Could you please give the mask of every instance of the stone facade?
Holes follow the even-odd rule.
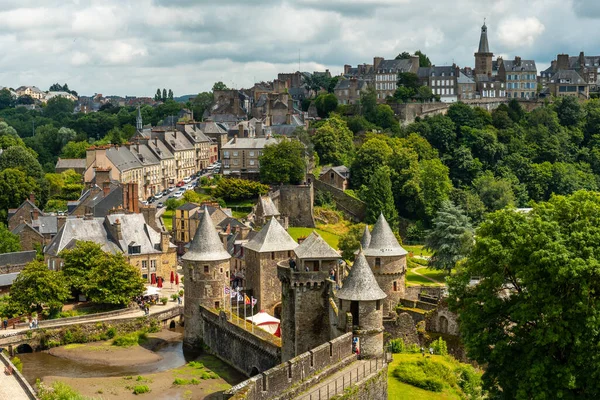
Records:
[[[278,199],[273,198],[276,205],[282,216],[287,218],[289,226],[315,227],[314,216],[314,196],[313,185],[285,185],[280,187],[278,191],[279,193]]]
[[[339,313],[338,328],[342,331],[352,330],[354,336],[359,338],[360,355],[367,358],[374,358],[383,356],[383,313],[381,300],[373,301],[352,301],[339,299]]]
[[[293,255],[292,250],[267,252],[257,252],[245,247],[244,252],[245,264],[246,286],[257,301],[257,309],[263,310],[272,315],[276,306],[281,302],[281,285],[277,275],[277,266],[279,262],[289,259]]]
[[[457,314],[450,311],[446,300],[442,300],[438,305],[426,318],[426,331],[457,336],[460,334]]]
[[[41,234],[29,224],[24,224],[12,232],[19,236],[19,240],[21,245],[21,249],[24,251],[36,250],[37,246],[41,248],[47,243],[43,235]]]
[[[373,272],[380,287],[388,296],[383,302],[384,315],[387,315],[394,310],[400,299],[404,297],[405,287],[406,263],[406,255],[389,257],[384,256],[380,257],[367,256],[367,261]]]
[[[388,319],[384,319],[384,326],[387,339],[391,339],[402,338],[405,344],[420,344],[419,337],[413,317],[407,313],[403,312],[393,318]]]

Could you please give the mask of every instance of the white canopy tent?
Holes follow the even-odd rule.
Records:
[[[274,317],[263,311],[260,312],[250,317],[246,318],[246,320],[261,328],[274,335],[275,335],[278,329],[280,324],[280,320]]]

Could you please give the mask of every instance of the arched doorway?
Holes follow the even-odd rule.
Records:
[[[260,373],[258,369],[255,367],[253,367],[250,373],[251,378],[253,376],[259,375],[258,374]]]
[[[283,304],[279,303],[275,305],[274,308],[273,316],[276,318],[281,320],[282,312],[282,305]]]
[[[32,347],[28,344],[21,344],[16,348],[16,352],[20,354],[27,353],[33,353],[33,351]]]
[[[440,316],[438,324],[438,326],[440,333],[448,333],[448,319],[444,316]]]

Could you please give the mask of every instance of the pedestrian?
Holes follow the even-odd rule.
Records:
[[[423,357],[425,356],[425,351],[424,347],[420,347],[422,348],[420,349]]]
[[[145,315],[149,315],[149,307],[146,305],[144,309]]]
[[[181,305],[182,303],[182,299],[180,295],[176,298],[178,299],[178,304]]]
[[[296,268],[296,263],[295,261],[291,256],[288,261],[289,263],[290,269],[294,270],[295,272]]]
[[[431,346],[429,349],[430,355],[433,355],[434,354],[434,350]]]
[[[6,330],[8,326],[8,320],[5,318],[3,322],[4,329]]]
[[[305,272],[309,272],[309,268],[307,264],[305,267]]]

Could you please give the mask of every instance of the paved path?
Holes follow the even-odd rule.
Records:
[[[422,274],[417,271],[424,268],[426,268],[425,266],[421,266],[419,267],[413,268],[411,271],[415,274],[420,276],[434,283],[439,286],[445,286],[445,283],[437,280],[428,276]]]
[[[17,380],[13,375],[8,375],[4,373],[4,364],[0,363],[2,369],[0,372],[0,400],[29,400],[29,398]]]

